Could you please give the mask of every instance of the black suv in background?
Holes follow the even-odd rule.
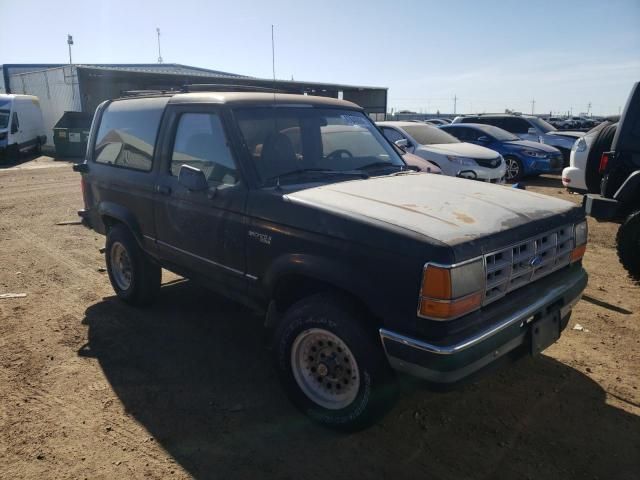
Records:
[[[571,203],[510,188],[408,170],[398,153],[357,105],[336,99],[271,93],[199,92],[118,99],[100,104],[93,121],[86,161],[75,169],[81,172],[85,210],[79,212],[85,225],[106,236],[105,254],[109,277],[117,296],[134,306],[149,303],[160,289],[162,267],[200,282],[264,314],[266,326],[272,331],[275,368],[292,402],[314,420],[337,429],[352,430],[366,427],[389,408],[396,394],[395,371],[409,372],[435,384],[455,384],[496,362],[539,352],[558,339],[588,280],[580,262],[588,240],[584,212]]]

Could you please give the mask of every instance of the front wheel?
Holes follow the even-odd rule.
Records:
[[[627,217],[625,221],[619,228],[617,235],[617,251],[620,262],[634,280],[640,281],[640,211],[636,211]]]
[[[327,294],[318,294],[299,301],[288,310],[275,332],[274,341],[275,363],[282,385],[293,404],[313,420],[330,428],[345,431],[356,431],[368,427],[388,411],[395,401],[397,388],[394,374],[387,361],[381,344],[374,331],[366,329],[357,309],[339,295]]]
[[[505,158],[506,169],[505,176],[506,181],[511,182],[516,182],[522,179],[524,175],[524,169],[521,161],[514,157],[509,156]]]

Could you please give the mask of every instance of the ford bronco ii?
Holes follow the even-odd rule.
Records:
[[[583,209],[574,204],[545,196],[486,183],[412,171],[359,106],[345,101],[311,96],[247,92],[192,92],[149,95],[105,101],[95,113],[85,162],[75,167],[80,172],[85,209],[79,212],[85,225],[106,236],[105,257],[110,280],[118,298],[135,306],[149,303],[160,289],[162,267],[199,282],[265,314],[265,323],[273,335],[273,357],[281,382],[292,402],[311,418],[334,429],[351,430],[367,427],[390,408],[396,394],[395,372],[407,372],[433,384],[453,385],[499,362],[528,353],[537,354],[558,339],[588,280],[581,261],[588,237]]]

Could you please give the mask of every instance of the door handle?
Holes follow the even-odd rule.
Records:
[[[171,187],[166,185],[156,185],[156,192],[157,192],[164,195],[169,195],[171,192]]]

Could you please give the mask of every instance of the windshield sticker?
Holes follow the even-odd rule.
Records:
[[[342,114],[341,117],[346,124],[348,125],[361,126],[366,127],[367,123],[366,119],[364,117],[356,115],[352,115]]]

